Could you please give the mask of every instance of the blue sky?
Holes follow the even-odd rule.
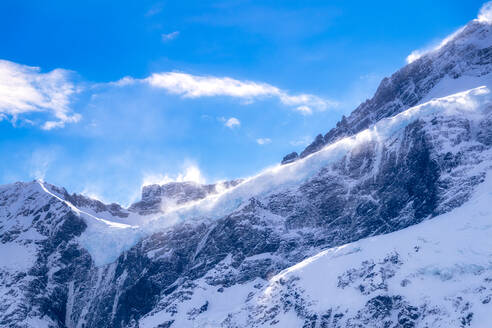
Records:
[[[69,190],[95,196],[105,201],[126,204],[139,198],[141,184],[188,179],[206,182],[248,176],[277,163],[289,152],[302,150],[317,134],[327,132],[343,114],[347,114],[374,92],[380,80],[405,64],[405,59],[412,51],[432,46],[476,16],[484,1],[157,1],[19,1],[3,0],[0,6],[0,184],[40,178]]]

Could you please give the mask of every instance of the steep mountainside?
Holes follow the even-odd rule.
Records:
[[[363,104],[328,137],[323,137],[323,146],[297,160],[264,171],[253,177],[217,185],[200,185],[184,182],[144,188],[141,201],[125,209],[115,204],[107,205],[39,181],[0,186],[0,326],[5,327],[301,327],[421,327],[479,326],[490,317],[486,313],[490,298],[490,248],[486,236],[492,217],[487,206],[491,201],[489,172],[492,166],[492,101],[490,77],[492,36],[489,23],[473,21],[439,49],[410,64],[383,82],[373,99]]]
[[[324,135],[318,135],[314,141],[303,150],[299,156],[295,153],[288,154],[281,162],[286,163],[306,156],[339,139],[361,131],[383,118],[389,117],[418,104],[436,97],[442,97],[457,92],[483,85],[485,76],[489,75],[492,71],[492,36],[490,23],[474,20],[441,43],[438,48],[426,54],[398,71],[388,78],[383,79],[374,96],[357,107],[347,118],[343,117],[337,126]],[[490,76],[486,79],[490,81]]]
[[[238,287],[238,294],[252,293],[230,313],[229,321],[244,327],[365,327],[486,327],[490,325],[490,302],[492,298],[492,269],[490,262],[492,243],[490,238],[492,214],[490,203],[492,199],[492,179],[489,173],[485,184],[480,186],[470,201],[461,207],[427,222],[391,234],[366,239],[326,250],[287,269],[275,276],[261,289],[250,288],[243,291]],[[183,304],[178,321],[195,305],[200,305],[204,298],[213,298],[214,291],[207,288],[203,280],[199,283],[205,287]],[[142,320],[150,326],[159,313]]]

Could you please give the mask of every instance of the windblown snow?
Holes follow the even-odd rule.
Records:
[[[89,220],[89,227],[79,239],[98,265],[106,264],[115,260],[122,251],[130,248],[144,236],[171,226],[177,223],[216,219],[240,209],[253,196],[260,199],[276,191],[293,188],[311,177],[322,168],[340,159],[361,142],[371,141],[380,143],[398,133],[402,132],[407,125],[419,119],[429,120],[436,115],[465,115],[470,118],[480,119],[482,115],[490,110],[491,98],[490,91],[487,87],[483,86],[444,97],[430,100],[422,104],[409,109],[395,116],[380,121],[370,128],[350,137],[342,139],[303,159],[287,165],[279,165],[268,169],[253,177],[247,179],[242,183],[219,194],[210,196],[202,200],[170,209],[163,213],[150,218],[143,224],[139,226],[128,226],[104,224],[105,220]]]
[[[448,213],[414,226],[385,235],[369,238],[323,251],[279,273],[264,284],[258,279],[247,284],[233,286],[224,292],[218,292],[216,287],[207,285],[202,278],[189,299],[179,304],[176,316],[164,310],[149,314],[140,321],[140,327],[154,327],[171,319],[176,327],[185,327],[195,324],[201,327],[217,327],[228,320],[240,327],[302,327],[311,316],[324,313],[326,321],[318,315],[313,322],[325,322],[327,327],[370,327],[377,326],[374,321],[366,321],[360,313],[376,311],[367,307],[374,299],[382,311],[372,313],[381,327],[397,301],[410,308],[418,309],[421,314],[412,320],[418,327],[459,327],[471,317],[475,327],[487,327],[490,323],[490,302],[492,298],[492,227],[492,172],[489,168],[486,180],[479,186],[470,200],[462,206]],[[189,315],[205,303],[209,309],[198,317]],[[264,286],[258,289],[254,285]]]

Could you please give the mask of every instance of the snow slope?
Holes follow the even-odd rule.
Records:
[[[374,96],[361,104],[347,117],[343,117],[334,128],[324,135],[320,134],[298,156],[295,151],[284,158],[284,163],[296,160],[319,150],[325,145],[330,144],[344,137],[352,135],[366,129],[375,123],[384,118],[393,116],[409,108],[425,102],[434,98],[438,98],[483,85],[490,85],[492,69],[492,21],[478,18],[473,20],[448,37],[436,48],[421,54],[419,58],[412,56],[416,59],[390,76],[382,80]]]
[[[364,311],[370,301],[376,297],[399,296],[414,307],[428,309],[414,321],[421,327],[457,327],[463,324],[463,318],[471,317],[474,327],[490,327],[490,318],[492,290],[492,210],[492,176],[489,170],[485,182],[478,187],[472,199],[461,207],[431,220],[390,234],[370,238],[324,251],[274,276],[263,290],[249,302],[257,312],[255,320],[260,320],[273,305],[282,302],[281,298],[291,289],[298,291],[303,299],[306,313],[326,313],[330,310],[344,315],[337,325],[348,327],[355,324],[360,310]],[[394,322],[395,309],[390,310],[381,320]],[[276,325],[283,327],[297,327],[291,321],[281,319]],[[370,326],[382,326],[375,320],[361,323]]]
[[[172,322],[173,327],[370,327],[429,327],[489,327],[492,295],[492,207],[492,172],[489,168],[486,180],[479,186],[470,200],[461,207],[426,222],[390,234],[369,238],[323,251],[273,276],[268,282],[258,279],[248,283],[220,290],[201,279],[186,299],[178,304],[175,315],[166,310],[151,313],[140,321],[140,327],[154,327],[165,322]]]

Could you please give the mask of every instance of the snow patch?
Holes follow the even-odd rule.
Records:
[[[28,244],[24,245],[14,242],[4,244],[0,243],[0,269],[10,271],[26,271],[33,266],[36,259],[36,247],[32,244]]]
[[[228,288],[219,289],[218,287],[209,285],[200,279],[197,286],[193,290],[192,296],[177,305],[177,311],[175,315],[165,310],[155,312],[146,316],[139,321],[139,327],[144,328],[149,328],[156,327],[167,321],[174,321],[173,326],[178,327],[220,327],[222,322],[226,319],[231,311],[239,311],[247,299],[250,292],[259,281],[258,279],[248,283],[235,285]]]

